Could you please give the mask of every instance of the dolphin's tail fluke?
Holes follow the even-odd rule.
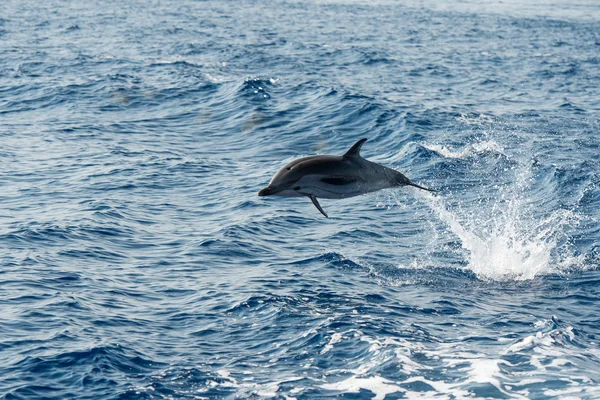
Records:
[[[407,185],[419,188],[420,189],[428,191],[434,193],[438,193],[438,191],[436,190],[427,188],[419,185],[412,182],[408,182]]]
[[[395,180],[395,185],[393,186],[411,186],[434,193],[437,193],[437,191],[432,189],[427,188],[419,185],[413,182],[407,177],[401,173],[395,170],[392,170],[394,174]]]

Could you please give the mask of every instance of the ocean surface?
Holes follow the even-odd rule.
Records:
[[[0,399],[372,399],[459,398],[599,399],[600,390],[600,3],[592,0],[566,0],[482,2],[457,0],[357,1],[225,1],[161,0],[51,1],[7,0],[0,5]],[[343,200],[320,200],[330,219],[323,217],[307,198],[258,198],[257,193],[283,165],[299,156],[342,153],[364,136],[363,157],[398,170],[419,184],[439,190],[438,196],[413,188],[398,188]]]

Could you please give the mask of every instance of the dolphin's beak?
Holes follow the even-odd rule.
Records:
[[[281,191],[280,189],[273,188],[269,186],[269,187],[264,188],[258,192],[258,196],[266,196],[273,195]]]

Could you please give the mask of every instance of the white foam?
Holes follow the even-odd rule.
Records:
[[[432,369],[432,367],[424,366],[416,362],[411,359],[412,351],[408,348],[403,346],[401,347],[395,347],[395,355],[398,360],[401,364],[402,371],[406,373],[411,375],[416,373],[421,370]]]
[[[550,396],[560,398],[564,400],[565,399],[581,399],[581,396],[566,396],[568,395],[576,393],[580,393],[585,389],[581,387],[569,387],[565,389],[555,390],[551,390],[549,389],[544,391],[545,396]]]
[[[527,336],[522,340],[508,347],[504,352],[504,354],[521,352],[524,350],[533,350],[538,353],[547,356],[555,357],[562,356],[563,352],[559,349],[553,346],[556,342],[555,337],[565,337],[572,341],[575,339],[572,326],[568,326],[568,327],[556,329],[545,333],[539,331],[534,335]],[[544,370],[545,368],[538,360],[537,358],[532,358],[532,365]],[[554,360],[559,364],[555,366],[566,365],[561,363],[569,360],[559,361]]]
[[[208,387],[199,389],[198,392],[205,392],[217,385],[224,387],[230,387],[238,389],[240,393],[249,397],[258,396],[264,398],[271,398],[281,396],[287,400],[296,400],[296,398],[285,394],[280,391],[280,384],[304,379],[304,377],[296,376],[287,377],[278,381],[259,384],[252,382],[247,382],[247,380],[254,380],[254,377],[246,378],[241,382],[234,378],[229,371],[222,369],[216,371],[217,375],[225,381],[218,383],[210,380],[207,386]],[[302,392],[303,388],[294,387],[290,391],[291,394]]]
[[[433,381],[421,376],[416,376],[409,378],[402,382],[403,384],[417,382],[422,382],[432,387],[436,392],[444,394],[452,394],[456,397],[461,396],[467,396],[470,394],[466,391],[456,390],[456,384],[448,384],[444,382],[440,381]],[[407,396],[409,398],[416,398],[417,396],[420,398],[426,397],[421,393],[408,393]]]
[[[475,360],[471,361],[471,369],[469,372],[469,377],[472,382],[481,383],[490,383],[496,387],[500,387],[500,383],[496,377],[500,371],[499,363],[503,361],[497,360],[481,359],[483,360]]]
[[[278,393],[279,387],[279,385],[275,383],[276,384],[264,385],[260,385],[254,386],[252,392],[259,396],[264,397],[276,397]]]
[[[510,365],[509,363],[503,360],[495,359],[474,359],[470,361],[470,369],[468,375],[469,377],[466,383],[488,383],[498,389],[502,393],[512,398],[518,398],[527,399],[527,397],[515,392],[508,392],[509,388],[501,383],[501,378],[504,382],[504,376],[501,372],[500,368],[500,364],[505,364]]]
[[[536,384],[540,383],[544,383],[547,382],[543,379],[535,378],[527,378],[518,382],[517,385],[522,386]]]
[[[230,372],[226,370],[222,369],[221,370],[217,370],[216,372],[219,377],[226,379],[231,379],[230,376]]]
[[[572,364],[572,362],[568,360],[561,358],[556,358],[558,359],[554,359],[548,367],[560,367]]]
[[[530,349],[540,344],[548,346],[552,344],[554,341],[550,335],[543,336],[542,332],[537,332],[535,336],[529,336],[507,348],[505,352],[508,353],[514,353],[519,352],[525,349]]]
[[[321,354],[324,354],[333,349],[334,345],[335,344],[341,342],[342,338],[342,333],[337,332],[333,334],[332,335],[329,342],[326,346],[325,346],[321,352]]]
[[[552,320],[542,319],[544,320],[539,320],[534,323],[534,327],[537,328],[541,328],[549,326],[551,326],[552,322]]]
[[[323,384],[321,387],[327,390],[332,390],[353,393],[358,393],[362,389],[368,390],[375,394],[374,400],[382,400],[389,394],[400,392],[404,392],[404,389],[392,383],[393,382],[380,376],[374,376],[366,378],[361,378],[353,376],[345,380],[339,382]]]
[[[392,393],[401,393],[404,398],[467,398],[477,396],[470,388],[489,384],[507,397],[519,399],[526,399],[531,397],[529,389],[522,386],[542,384],[557,376],[564,380],[564,386],[555,392],[567,396],[577,392],[572,388],[583,388],[581,393],[590,394],[595,390],[594,381],[589,377],[581,376],[580,369],[571,356],[570,349],[560,338],[571,338],[573,334],[571,327],[561,327],[548,332],[537,332],[505,347],[494,354],[486,354],[472,351],[469,346],[461,342],[433,343],[409,341],[401,338],[375,337],[356,331],[359,339],[369,344],[369,355],[358,368],[329,371],[331,375],[346,374],[342,381],[322,383],[320,387],[345,393],[357,393],[363,390],[371,391],[378,400]],[[381,366],[396,363],[408,377],[404,379],[392,380],[380,376],[378,372]],[[529,364],[533,367],[522,371],[505,358],[515,353],[529,358]],[[430,379],[431,370],[441,368],[450,371],[449,381],[443,379],[435,380]],[[429,362],[419,362],[425,360],[435,360],[436,367],[432,367]],[[424,383],[414,390],[415,382]],[[344,338],[351,338],[352,336],[345,331]],[[528,362],[519,360],[518,365]],[[580,349],[573,349],[578,355]]]

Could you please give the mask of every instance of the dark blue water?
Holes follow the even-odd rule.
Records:
[[[596,1],[509,2],[487,5],[458,1],[172,1],[8,1],[0,5],[0,395],[6,399],[388,398],[600,398],[600,6]],[[297,157],[314,154],[341,154],[362,137],[369,138],[361,154],[371,160],[397,169],[417,182],[441,191],[437,197],[411,187],[342,200],[321,200],[331,219],[324,218],[307,199],[259,198],[257,193],[280,167]]]

